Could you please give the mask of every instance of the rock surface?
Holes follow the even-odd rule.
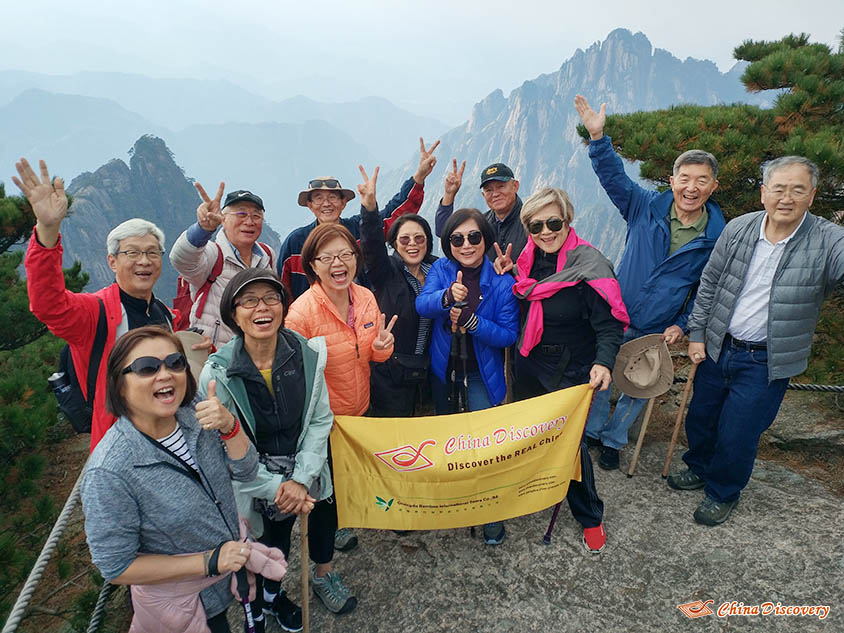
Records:
[[[357,530],[361,543],[357,550],[335,555],[335,564],[347,585],[355,591],[360,602],[353,614],[332,616],[315,597],[311,599],[311,630],[325,632],[432,632],[661,631],[695,630],[700,631],[844,631],[844,560],[840,551],[844,510],[841,500],[817,482],[770,462],[757,461],[754,475],[728,522],[712,529],[694,524],[692,514],[704,493],[669,490],[660,475],[667,448],[666,442],[645,443],[634,478],[625,477],[632,449],[622,451],[621,471],[596,471],[597,487],[604,501],[608,543],[602,555],[590,555],[581,544],[581,531],[564,503],[550,546],[541,544],[551,510],[507,521],[507,539],[498,547],[485,546],[479,536],[472,538],[468,529],[416,532],[400,537],[390,531]],[[785,605],[827,605],[832,608],[826,620],[808,616],[704,616],[691,623],[677,605],[713,599],[712,610],[731,600],[754,606],[768,601]],[[290,569],[284,584],[299,602],[299,573],[298,546],[294,545]],[[229,610],[234,632],[242,630],[240,609]],[[680,468],[682,447],[678,447],[673,466]],[[266,630],[280,630],[274,621]]]

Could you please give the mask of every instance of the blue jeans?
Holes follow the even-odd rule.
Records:
[[[752,472],[761,434],[770,426],[775,418],[789,382],[788,378],[768,381],[767,350],[747,350],[725,341],[717,364],[708,356],[698,367],[694,383],[694,392],[686,419],[686,432],[690,448],[682,458],[691,470],[706,482],[704,490],[708,496],[720,502],[730,502],[738,499]]]
[[[591,438],[600,440],[604,446],[619,450],[628,443],[628,431],[639,415],[648,399],[634,398],[623,393],[617,402],[612,418],[609,417],[610,405],[610,389],[603,391],[595,391],[586,425],[585,434]],[[624,335],[623,343],[644,336],[644,332],[628,327]]]
[[[493,407],[487,389],[479,372],[468,373],[467,380],[467,397],[468,411],[475,411]],[[442,383],[435,374],[431,371],[431,385],[436,414],[440,415],[454,413],[449,398],[451,391],[451,384]]]

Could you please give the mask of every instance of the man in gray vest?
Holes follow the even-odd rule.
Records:
[[[686,426],[689,448],[683,458],[689,469],[668,477],[668,486],[678,490],[704,489],[705,497],[693,515],[699,524],[714,526],[727,520],[752,472],[760,435],[771,425],[779,409],[790,377],[805,371],[822,300],[844,279],[844,228],[807,212],[814,199],[819,173],[816,164],[800,156],[785,156],[764,165],[761,198],[765,211],[745,214],[726,225],[704,270],[688,326],[690,331],[689,358],[698,366]]]

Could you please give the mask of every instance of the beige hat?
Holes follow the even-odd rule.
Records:
[[[650,334],[625,343],[620,347],[615,363],[612,376],[619,390],[629,396],[639,398],[652,398],[666,393],[673,383],[674,369],[669,350],[661,334]]]
[[[311,192],[319,190],[331,191],[340,194],[344,199],[347,202],[355,198],[355,192],[349,189],[345,189],[340,185],[339,180],[334,177],[323,177],[314,179],[308,182],[308,188],[298,194],[298,202],[299,206],[308,207],[308,196]]]
[[[175,332],[175,334],[180,340],[184,348],[191,372],[198,384],[200,374],[209,355],[208,349],[192,350],[192,345],[203,342],[205,337],[196,332],[186,330]]]

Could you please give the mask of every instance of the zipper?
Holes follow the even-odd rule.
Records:
[[[221,322],[219,318],[215,319],[215,325],[211,339],[212,345],[216,346],[217,338],[218,333]]]

